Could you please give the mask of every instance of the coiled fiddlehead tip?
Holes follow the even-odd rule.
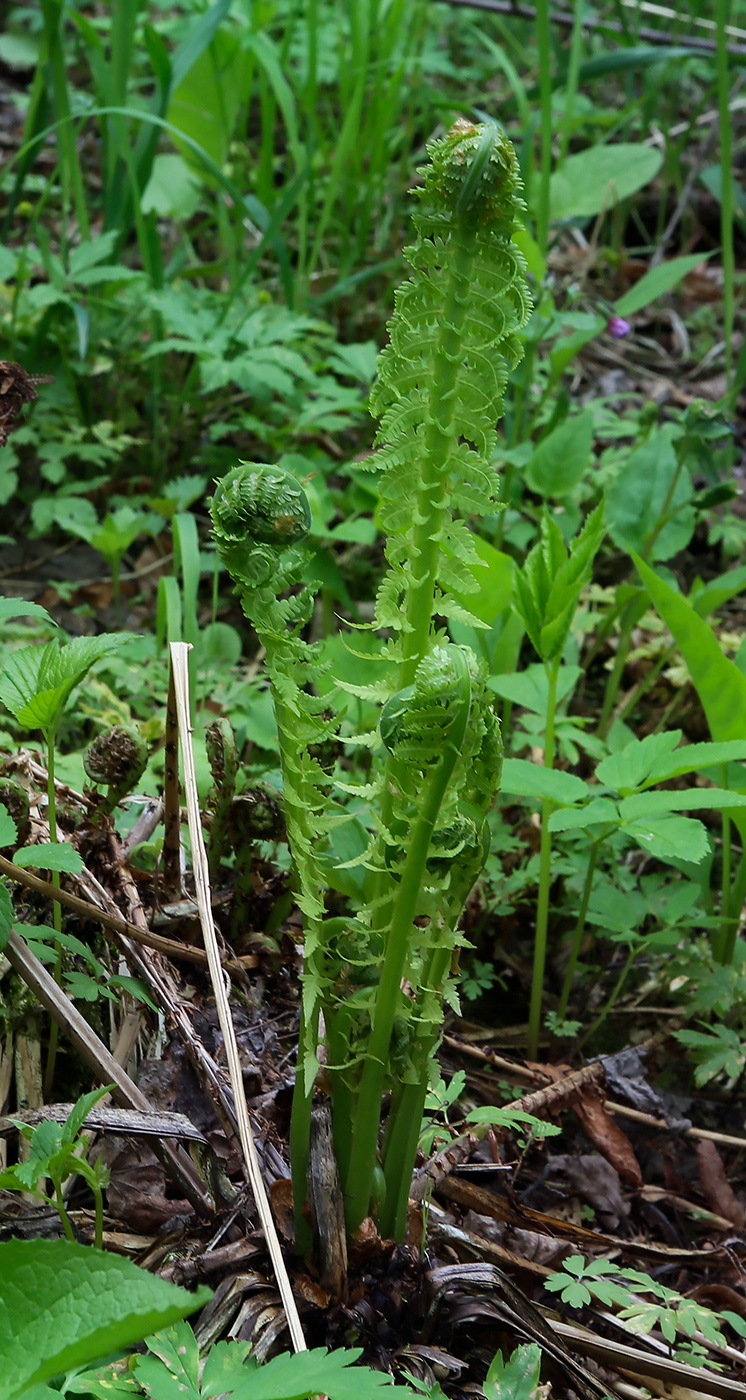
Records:
[[[470,707],[472,669],[478,664],[470,649],[449,645],[435,647],[420,663],[416,671],[414,684],[399,691],[388,700],[381,713],[379,729],[384,746],[404,761],[433,761],[441,756],[443,742],[466,716]]]
[[[270,578],[282,553],[305,538],[310,530],[312,517],[307,497],[296,478],[282,469],[266,464],[242,463],[231,471],[218,483],[211,507],[214,536],[218,553],[234,579],[248,587],[257,587]]]
[[[148,745],[138,730],[132,726],[116,725],[96,737],[85,751],[83,758],[84,771],[91,781],[109,788],[109,805],[114,806],[124,796],[132,791],[144,773],[148,760]]]
[[[425,173],[425,185],[429,192],[438,194],[445,204],[459,215],[469,213],[470,217],[489,223],[514,213],[524,206],[520,196],[522,182],[514,148],[510,140],[494,123],[476,124],[460,117],[445,136],[428,147],[431,165]]]

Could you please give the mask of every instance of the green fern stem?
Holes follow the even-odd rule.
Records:
[[[544,975],[546,958],[551,872],[552,834],[549,828],[549,820],[555,805],[547,798],[542,804],[539,884],[529,1020],[528,1048],[529,1058],[537,1059],[540,1032]],[[556,698],[561,658],[546,664],[548,684],[547,716],[544,751],[544,765],[548,770],[554,768]]]
[[[377,1223],[383,1238],[403,1239],[406,1229],[408,1199],[428,1088],[428,1066],[438,1044],[441,1026],[431,1023],[430,1028],[420,1033],[412,1056],[418,1081],[401,1085],[393,1097],[382,1155],[386,1188],[386,1198]],[[452,956],[451,946],[433,949],[423,989],[442,1000],[440,991],[446,979]]]
[[[356,1230],[368,1213],[376,1164],[376,1149],[380,1123],[382,1099],[394,1022],[401,993],[400,989],[432,835],[466,736],[471,702],[471,681],[465,655],[452,647],[452,658],[459,671],[459,703],[443,754],[426,781],[417,817],[413,825],[407,856],[395,897],[381,974],[376,993],[370,1034],[364,1059],[353,1131],[349,1170],[345,1184],[345,1213],[349,1234]]]

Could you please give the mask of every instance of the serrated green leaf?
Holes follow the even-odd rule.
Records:
[[[380,1400],[381,1390],[392,1384],[392,1377],[385,1373],[351,1365],[361,1353],[358,1349],[327,1352],[324,1347],[296,1354],[285,1353],[271,1360],[263,1366],[252,1369],[250,1361],[244,1368],[244,1376],[234,1385],[233,1400],[304,1400],[317,1394],[326,1394],[330,1400]]]
[[[27,647],[11,653],[0,676],[0,699],[22,724],[30,728],[38,728],[47,733],[55,730],[72,690],[79,684],[96,661],[132,639],[132,634],[121,633],[101,636],[75,638],[62,647],[55,638],[43,647]]]
[[[157,1396],[159,1400],[199,1400],[200,1394],[199,1377],[199,1348],[193,1332],[186,1322],[180,1321],[146,1341],[150,1355],[137,1358],[136,1377],[149,1396]]]
[[[98,1087],[82,1095],[76,1102],[63,1127],[62,1140],[66,1143],[73,1143],[91,1110],[100,1099],[116,1087],[111,1084],[102,1087]]]
[[[549,831],[558,832],[573,829],[585,829],[592,825],[600,823],[617,823],[620,818],[616,805],[608,799],[598,798],[580,808],[560,808],[552,813],[549,820]]]
[[[0,805],[0,848],[10,846],[14,846],[17,842],[18,837],[16,824],[7,809],[4,805]]]
[[[44,843],[22,848],[15,853],[14,863],[23,868],[52,870],[50,871],[78,874],[85,868],[82,858],[77,850],[71,844],[66,843]]]
[[[671,753],[670,757],[664,756],[654,766],[645,781],[645,785],[665,781],[692,771],[700,771],[712,767],[746,760],[746,741],[733,740],[719,743],[709,743],[705,742],[684,746]]]
[[[33,1385],[130,1345],[163,1326],[202,1307],[212,1295],[205,1287],[191,1294],[137,1267],[129,1260],[70,1242],[40,1240],[0,1242],[0,1354],[4,1363],[0,1369],[0,1400],[13,1400]]]
[[[665,814],[669,812],[706,809],[723,810],[746,806],[746,795],[714,787],[710,788],[691,788],[680,791],[663,790],[650,791],[634,794],[621,800],[619,811],[623,822],[627,822]]]
[[[22,616],[33,616],[41,618],[56,628],[57,624],[45,608],[38,604],[21,599],[16,599],[4,597],[0,597],[0,622]]]
[[[659,734],[652,734],[641,740],[633,740],[623,748],[603,759],[596,768],[596,778],[606,786],[626,795],[634,791],[651,778],[650,774],[661,768],[681,740],[681,730],[672,730]]]
[[[698,864],[709,853],[710,845],[706,829],[700,821],[678,816],[639,819],[625,824],[624,829],[642,848],[657,858],[664,860],[684,860]]]

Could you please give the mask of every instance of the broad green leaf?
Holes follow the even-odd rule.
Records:
[[[501,785],[502,792],[566,804],[571,804],[584,800],[589,794],[589,789],[582,779],[558,769],[548,769],[524,760],[508,758],[504,760]]]
[[[634,740],[621,749],[603,759],[596,768],[596,778],[606,786],[624,794],[630,793],[643,785],[654,772],[659,772],[667,761],[672,761],[672,752],[676,750],[682,735],[682,730],[673,730],[658,734],[652,734],[641,740]]]
[[[156,155],[151,175],[142,197],[141,206],[143,213],[155,212],[159,217],[179,220],[190,219],[199,206],[201,198],[201,183],[194,170],[180,154],[173,152]]]
[[[711,627],[696,612],[689,602],[655,574],[634,552],[632,557],[654,605],[677,643],[700,698],[714,742],[746,740],[746,678],[735,664],[725,657]],[[736,814],[733,819],[746,840],[746,821]]]
[[[81,872],[85,867],[79,852],[70,843],[44,843],[22,848],[15,853],[14,862],[21,867],[29,869],[39,869],[76,874]]]
[[[526,470],[526,478],[529,488],[543,497],[562,497],[570,493],[583,478],[590,465],[593,427],[593,416],[589,409],[581,414],[568,418],[538,444]]]
[[[91,239],[85,240],[74,249],[70,255],[69,264],[69,274],[72,281],[76,280],[80,274],[92,267],[105,262],[112,254],[119,235],[118,230],[111,230]]]
[[[524,671],[503,675],[490,677],[488,684],[495,693],[541,716],[545,716],[547,712],[549,689],[549,683],[545,666],[538,664],[533,664]],[[556,701],[558,705],[571,694],[583,673],[582,668],[577,666],[562,665],[559,670],[556,694]]]
[[[569,334],[557,339],[550,352],[551,377],[550,384],[555,384],[583,347],[605,330],[607,323],[606,318],[589,316],[587,325],[576,329]]]
[[[660,790],[638,793],[624,798],[620,804],[620,815],[623,822],[627,822],[681,810],[699,810],[703,809],[720,810],[746,806],[746,795],[711,787],[709,788],[689,788],[682,791]]]
[[[589,218],[610,209],[617,203],[635,193],[655,178],[662,163],[662,153],[654,148],[627,143],[619,143],[614,145],[597,145],[570,157],[552,175],[550,189],[550,216],[553,222],[579,218]]]
[[[625,825],[624,830],[645,850],[660,860],[684,860],[698,864],[710,851],[709,840],[705,826],[699,820],[676,816],[637,820]]]
[[[642,309],[673,288],[691,271],[703,262],[702,253],[670,259],[647,271],[634,286],[616,302],[614,309],[617,316],[626,317]]]
[[[672,440],[672,431],[670,425],[655,431],[647,441],[634,450],[607,491],[606,500],[608,530],[615,543],[623,549],[640,551],[657,528],[663,514],[676,511],[675,515],[662,526],[652,546],[651,556],[652,560],[666,560],[687,545],[694,530],[695,512],[692,506],[686,504],[692,496],[691,480],[686,470],[678,471],[677,459]]]
[[[0,597],[0,622],[22,616],[33,616],[41,618],[56,627],[58,625],[45,608],[38,604],[19,599]]]
[[[167,120],[176,130],[194,139],[220,167],[227,157],[228,147],[241,103],[246,99],[246,81],[251,72],[252,60],[235,31],[224,27],[214,33],[209,44],[192,64],[182,80],[175,85],[167,113]],[[204,169],[187,143],[182,143],[177,135],[172,138],[186,161],[200,178],[204,178]]]
[[[549,831],[556,832],[574,829],[583,829],[596,824],[619,823],[619,813],[615,804],[608,799],[598,798],[579,808],[562,808],[553,812],[549,820]]]
[[[137,1267],[130,1260],[70,1242],[40,1240],[0,1242],[0,1357],[0,1400],[13,1400],[33,1385],[133,1344],[154,1331],[204,1306],[212,1294],[206,1288],[189,1293]]]
[[[17,843],[18,837],[16,824],[7,809],[4,805],[0,805],[0,848],[13,846]]]
[[[48,733],[55,730],[69,696],[96,661],[132,639],[132,634],[121,633],[92,637],[78,637],[61,646],[56,638],[42,647],[27,647],[11,653],[0,676],[0,699],[22,724],[30,728],[38,728]]]
[[[608,880],[602,880],[593,888],[588,909],[588,921],[612,932],[624,934],[636,930],[641,927],[648,913],[646,902],[642,895],[636,890],[623,891],[619,889]]]
[[[63,1126],[62,1141],[67,1144],[73,1144],[87,1117],[97,1102],[109,1092],[115,1089],[115,1085],[110,1084],[98,1087],[80,1096]]]
[[[723,178],[721,166],[717,163],[708,166],[701,170],[699,177],[703,183],[720,205],[722,203],[723,189]],[[746,196],[741,184],[735,177],[731,175],[731,193],[735,216],[742,229],[746,226]]]

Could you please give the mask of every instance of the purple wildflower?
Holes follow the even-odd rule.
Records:
[[[607,331],[614,339],[621,339],[627,336],[631,330],[631,323],[625,319],[614,315],[609,318],[607,325]]]

